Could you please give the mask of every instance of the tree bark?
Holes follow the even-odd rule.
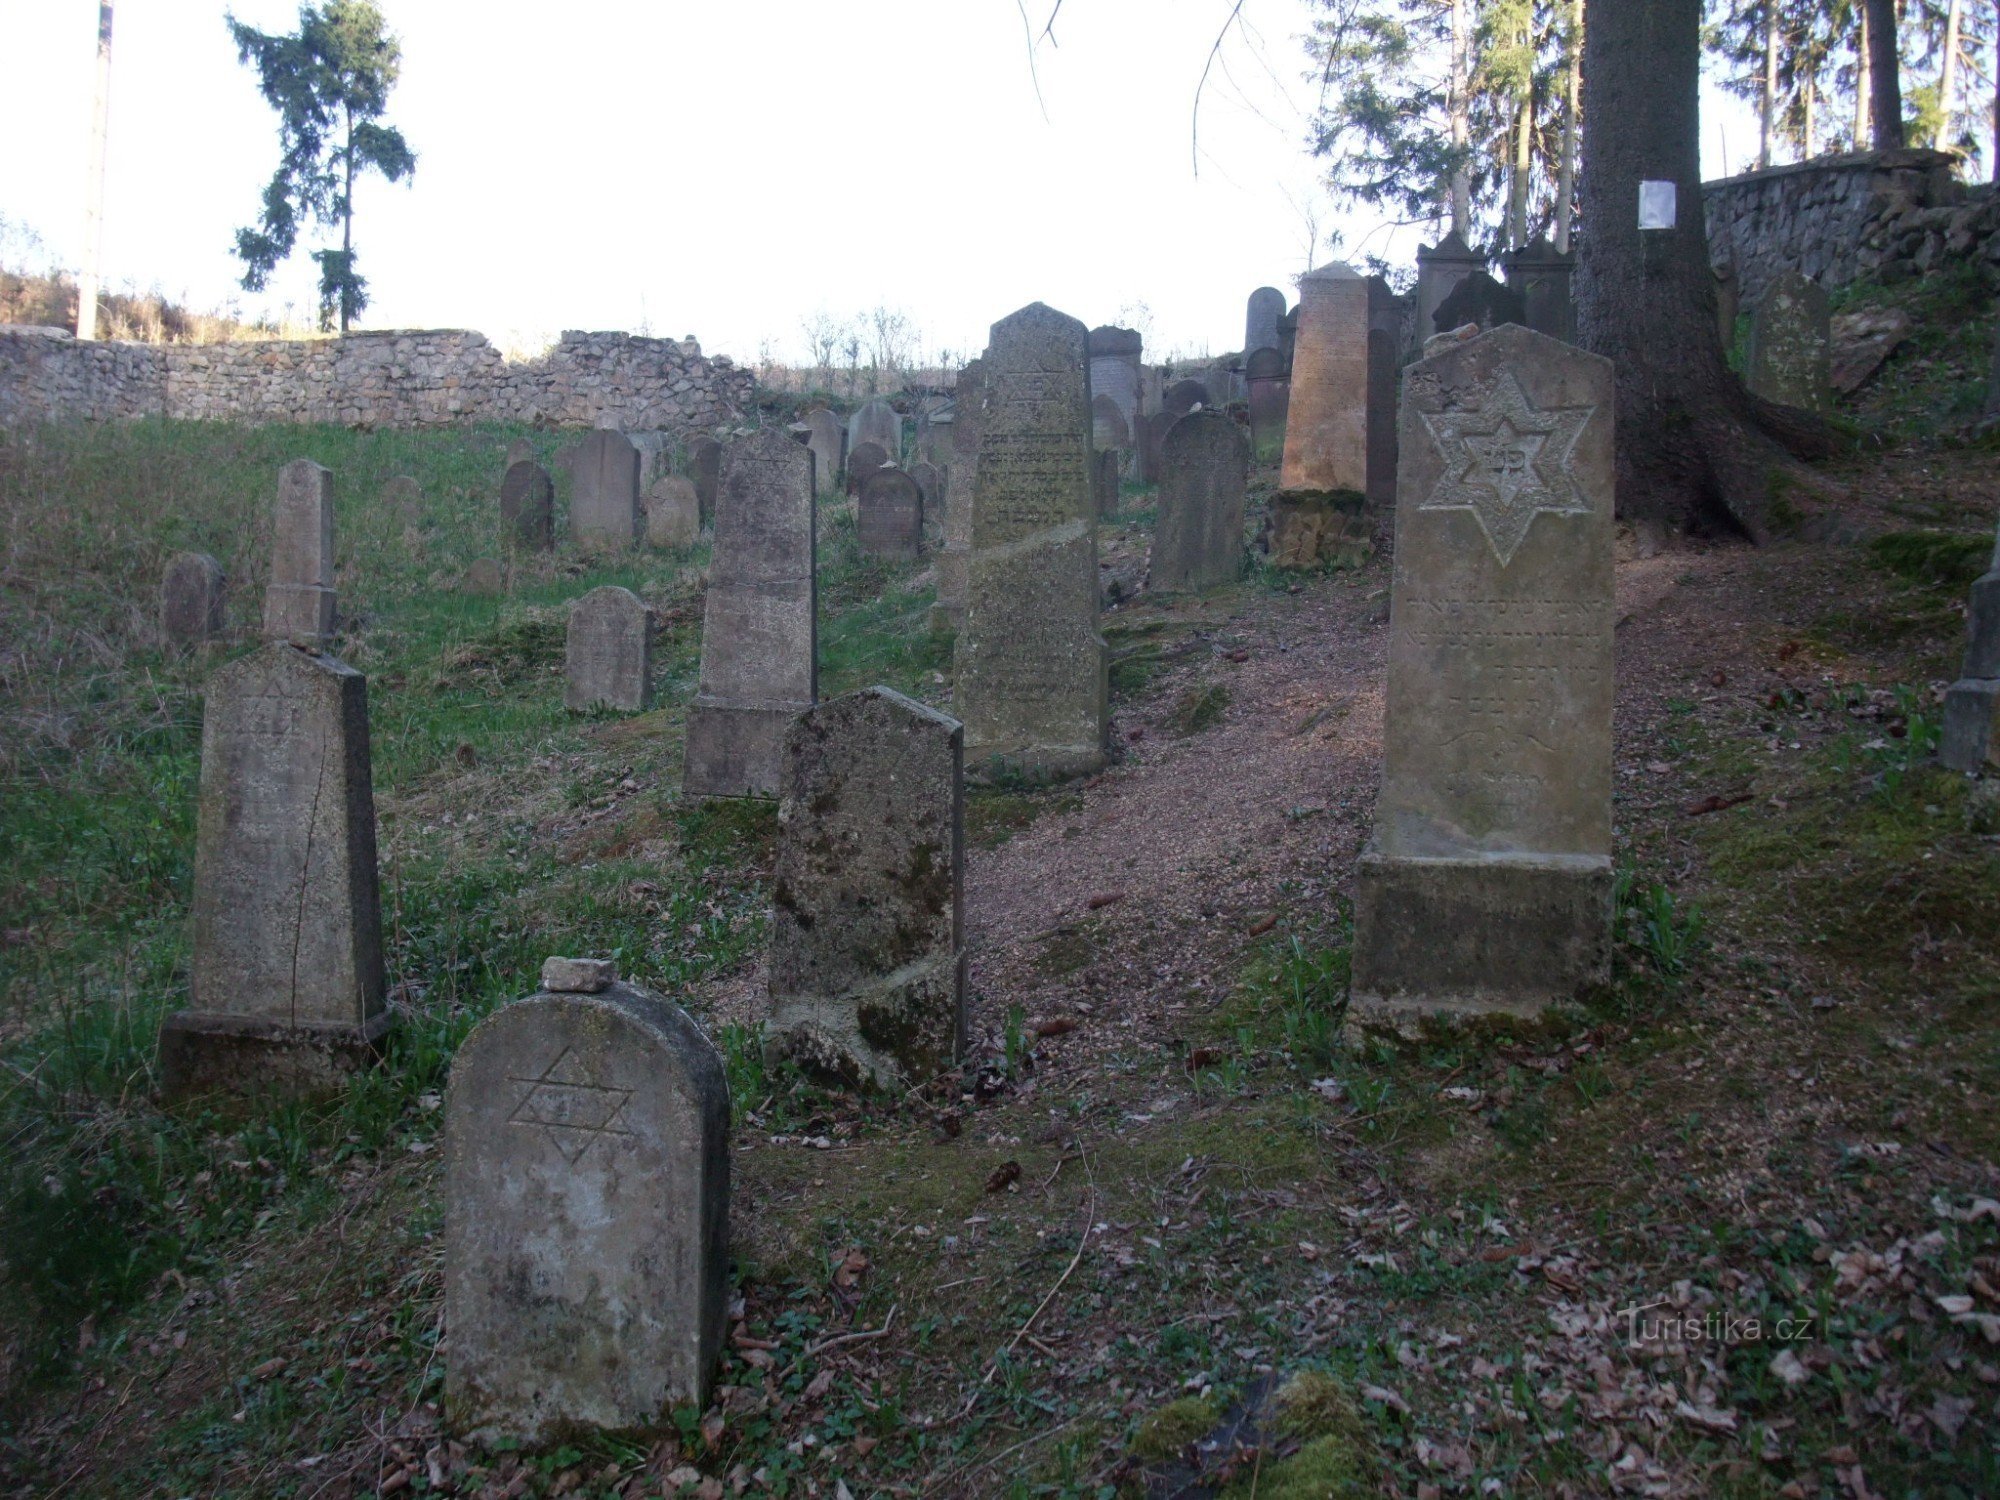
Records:
[[[1565,109],[1555,211],[1554,246],[1559,253],[1569,253],[1576,177],[1585,0],[1570,0],[1565,45]]]
[[[95,340],[99,297],[103,205],[113,28],[113,0],[100,0],[95,87],[87,169],[85,225],[78,285],[78,306],[75,334],[79,340]]]
[[[1870,104],[1872,91],[1871,52],[1867,7],[1865,3],[1857,7],[1855,115],[1853,133],[1853,150],[1866,151],[1871,141]]]
[[[1582,162],[1580,252],[1576,289],[1580,343],[1616,363],[1618,512],[1633,521],[1670,530],[1738,531],[1760,540],[1773,532],[1772,501],[1789,480],[1814,490],[1819,482],[1793,463],[1792,453],[1816,456],[1833,451],[1832,432],[1820,419],[1754,398],[1727,367],[1721,350],[1700,190],[1698,90],[1702,0],[1591,0],[1585,34],[1583,109],[1592,131]],[[1639,184],[1662,179],[1676,185],[1677,223],[1669,230],[1638,229]]]
[[[1778,0],[1765,0],[1765,27],[1763,72],[1760,95],[1760,142],[1759,169],[1768,169],[1771,164],[1771,151],[1777,105],[1778,69]]]
[[[1902,148],[1905,144],[1903,109],[1901,100],[1897,21],[1894,0],[1864,0],[1867,22],[1866,37],[1869,56],[1870,112],[1873,125],[1873,148],[1878,151]]]
[[[1948,0],[1943,54],[1940,65],[1939,90],[1939,127],[1937,137],[1932,143],[1935,148],[1952,149],[1952,120],[1957,82],[1957,69],[1961,27],[1961,0]]]
[[[1452,0],[1451,96],[1449,104],[1451,143],[1456,150],[1463,151],[1469,143],[1469,72],[1470,0]],[[1450,214],[1453,231],[1463,240],[1470,236],[1470,175],[1467,167],[1461,164],[1453,172],[1450,185]]]

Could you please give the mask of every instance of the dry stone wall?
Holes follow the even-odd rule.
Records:
[[[485,421],[628,429],[711,429],[737,422],[751,403],[754,376],[724,358],[704,356],[696,342],[648,338],[613,332],[565,332],[553,350],[533,361],[509,362],[481,333],[461,330],[363,333],[328,339],[188,345],[79,342],[62,330],[0,326],[0,425],[57,420],[113,420],[153,416],[197,420],[330,423],[359,427],[405,428]]]

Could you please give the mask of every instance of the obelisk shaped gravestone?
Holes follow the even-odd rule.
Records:
[[[1517,326],[1505,326],[1410,366],[1404,380],[1386,703],[1384,771],[1372,839],[1359,867],[1352,1000],[1360,1016],[1501,1011],[1524,1014],[1579,994],[1609,975],[1613,664],[1613,367],[1609,361]]]
[[[452,1427],[480,1441],[510,1438],[534,1445],[589,1428],[624,1433],[668,1430],[675,1406],[700,1411],[711,1389],[726,1316],[730,1103],[722,1058],[689,1017],[658,994],[616,980],[608,963],[553,958],[544,966],[542,991],[496,1011],[473,1030],[454,1057],[445,1107],[444,1302],[452,1341],[444,1394]]]
[[[599,429],[586,436],[572,460],[573,485],[570,512],[570,539],[575,546],[584,551],[621,551],[636,546],[640,535],[639,477],[640,457],[637,450],[621,432]]]
[[[2000,544],[1998,540],[1989,570],[1972,585],[1967,610],[1968,640],[1960,676],[1946,692],[1939,756],[1944,766],[1967,773],[1991,769],[2000,763],[2000,738],[1995,732],[2000,722]]]
[[[951,1067],[965,1047],[965,957],[962,934],[962,728],[957,722],[884,687],[877,687],[817,705],[796,720],[786,736],[769,971],[772,1047],[853,1082],[902,1088],[926,1083]]]
[[[310,1091],[325,1088],[370,1061],[390,1019],[385,1007],[365,677],[342,663],[287,643],[273,643],[218,670],[206,685],[195,861],[190,1005],[168,1018],[159,1037],[163,1090],[170,1098],[214,1091],[237,1093]]]
[[[971,547],[978,445],[982,422],[982,361],[974,358],[959,371],[955,387],[954,419],[951,429],[954,461],[951,467],[952,494],[945,509],[943,546],[934,563],[936,591],[931,623],[935,630],[956,630],[964,621],[968,561]]]
[[[1038,302],[995,324],[982,363],[982,426],[975,478],[965,624],[957,640],[955,704],[963,710],[967,762],[979,770],[998,764],[1034,774],[1076,774],[1101,767],[1109,718],[1106,658],[1098,627],[1099,588],[1090,454],[1090,406],[1084,325]]]
[[[297,459],[281,468],[273,522],[271,573],[265,596],[262,633],[267,640],[293,640],[318,647],[333,638],[336,616],[336,595],[334,585],[334,521],[331,471],[307,459]]]
[[[683,789],[691,796],[776,796],[783,736],[790,721],[816,701],[815,513],[812,452],[774,429],[731,442],[720,467],[713,557],[705,606],[699,689],[687,722]]]
[[[1746,361],[1746,382],[1752,391],[1770,401],[1812,412],[1824,412],[1831,403],[1829,308],[1826,292],[1816,283],[1791,270],[1772,277],[1752,314]]]
[[[1150,558],[1148,588],[1155,593],[1195,592],[1236,580],[1242,571],[1245,509],[1250,452],[1248,439],[1232,418],[1219,412],[1199,411],[1176,422],[1163,441],[1163,470],[1157,505],[1157,525]]]

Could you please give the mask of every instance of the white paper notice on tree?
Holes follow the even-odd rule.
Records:
[[[1639,186],[1639,219],[1638,226],[1641,230],[1672,229],[1676,222],[1676,184],[1671,181],[1642,180]]]

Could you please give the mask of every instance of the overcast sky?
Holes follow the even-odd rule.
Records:
[[[820,309],[842,318],[882,305],[905,313],[936,349],[976,352],[991,321],[1038,299],[1087,321],[1146,323],[1152,356],[1239,348],[1246,294],[1261,283],[1287,288],[1308,263],[1308,213],[1333,223],[1304,142],[1316,91],[1302,76],[1310,0],[1247,0],[1213,65],[1192,133],[1196,86],[1233,0],[1068,0],[1033,69],[1016,0],[382,0],[405,59],[389,115],[419,156],[413,184],[366,181],[357,192],[356,248],[373,297],[362,327],[477,327],[505,346],[535,349],[566,327],[697,335],[708,352],[803,358],[802,322]],[[311,316],[316,269],[302,247],[264,295],[239,290],[233,231],[252,221],[277,155],[275,118],[235,55],[215,0],[122,0],[116,19],[104,254],[106,284],[158,289],[198,307]],[[39,235],[61,265],[79,261],[97,0],[0,0],[0,32],[9,37],[8,84],[0,96],[0,216]],[[236,0],[235,15],[268,31],[294,28],[297,0]],[[1349,218],[1348,242],[1407,258],[1417,237]],[[1710,174],[1721,172],[1718,110],[1705,142]]]

